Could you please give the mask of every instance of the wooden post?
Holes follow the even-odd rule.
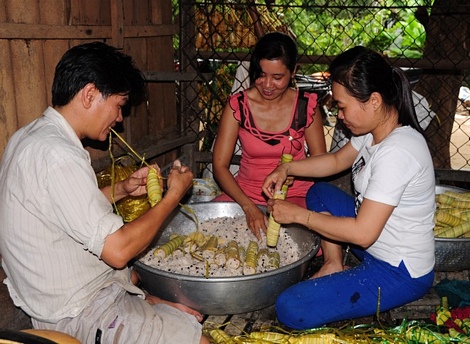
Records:
[[[118,49],[122,49],[124,44],[124,37],[123,33],[124,29],[124,24],[123,5],[122,0],[111,0],[111,15],[112,37],[112,45]]]
[[[435,168],[451,168],[450,144],[459,90],[463,80],[463,72],[456,67],[454,71],[425,70],[416,86],[415,90],[426,98],[430,104],[431,108],[437,115],[427,129],[428,142],[434,161]],[[423,59],[445,60],[451,58],[458,61],[468,59],[468,47],[464,46],[468,37],[470,17],[467,10],[467,6],[462,4],[461,0],[435,0],[427,27],[427,39]]]

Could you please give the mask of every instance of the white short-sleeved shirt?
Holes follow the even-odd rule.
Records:
[[[142,294],[141,290],[130,284],[128,269],[116,270],[110,267],[99,258],[103,249],[105,237],[123,226],[123,220],[113,212],[112,206],[98,188],[95,174],[91,166],[89,154],[83,147],[81,142],[66,120],[54,109],[48,108],[42,116],[15,133],[8,143],[0,165],[0,250],[7,278],[4,282],[7,286],[14,303],[35,319],[47,322],[55,322],[63,318],[76,316],[101,288],[115,283],[132,292]]]
[[[402,260],[413,278],[425,275],[434,268],[435,253],[433,229],[434,225],[433,219],[435,210],[435,180],[433,164],[425,139],[415,130],[408,126],[396,128],[385,140],[372,146],[372,134],[351,138],[351,144],[359,152],[351,170],[355,192],[356,214],[364,198],[374,201],[394,206],[395,208],[376,242],[367,249],[370,254],[397,267]]]

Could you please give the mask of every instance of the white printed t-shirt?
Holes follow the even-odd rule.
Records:
[[[397,267],[403,261],[411,276],[415,278],[425,275],[433,269],[435,259],[434,252],[433,218],[435,210],[435,180],[433,164],[426,142],[422,135],[408,125],[396,129],[380,143],[372,145],[372,134],[351,138],[352,145],[359,152],[352,169],[352,175],[355,192],[356,214],[364,198],[374,201],[394,206],[395,208],[376,242],[367,249],[370,254]]]

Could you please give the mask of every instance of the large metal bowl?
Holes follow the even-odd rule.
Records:
[[[307,269],[309,261],[313,258],[319,249],[320,239],[312,232],[300,226],[285,226],[287,232],[299,246],[299,253],[300,259],[296,262],[272,271],[247,276],[227,277],[212,277],[208,278],[171,273],[157,269],[139,261],[134,262],[134,268],[140,276],[143,289],[154,295],[170,301],[182,303],[205,314],[216,315],[238,314],[254,311],[273,305],[281,292],[302,279]],[[238,204],[231,202],[209,202],[207,203],[194,203],[190,205],[200,221],[218,217],[231,217],[244,214]],[[186,234],[194,231],[196,226],[191,214],[183,209],[177,209],[169,218],[156,242],[157,246],[167,241],[172,233]]]
[[[440,272],[448,272],[468,270],[470,269],[470,238],[441,238],[435,237],[435,266],[434,270]],[[457,192],[468,192],[469,190],[447,185],[436,185],[436,194],[442,193],[447,190]]]

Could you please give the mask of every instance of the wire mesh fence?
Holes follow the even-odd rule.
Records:
[[[414,89],[417,114],[426,132],[436,168],[470,170],[469,118],[470,112],[470,80],[469,41],[470,3],[459,0],[397,0],[393,1],[301,0],[295,1],[273,0],[184,0],[174,2],[174,14],[180,24],[180,34],[175,40],[179,70],[183,73],[194,73],[195,79],[179,83],[179,105],[185,129],[199,133],[201,139],[198,149],[203,152],[210,152],[216,135],[220,117],[228,96],[235,91],[248,86],[247,69],[251,49],[256,43],[260,25],[264,32],[281,31],[291,35],[297,43],[299,50],[297,77],[297,86],[318,93],[321,99],[327,99],[328,88],[323,77],[330,63],[336,55],[356,45],[364,45],[382,53],[387,56],[393,65],[403,68],[409,76]],[[319,104],[324,108],[324,120],[325,138],[329,148],[333,150],[340,146],[347,135],[328,107],[328,102]],[[257,19],[250,15],[250,11],[256,11]]]

